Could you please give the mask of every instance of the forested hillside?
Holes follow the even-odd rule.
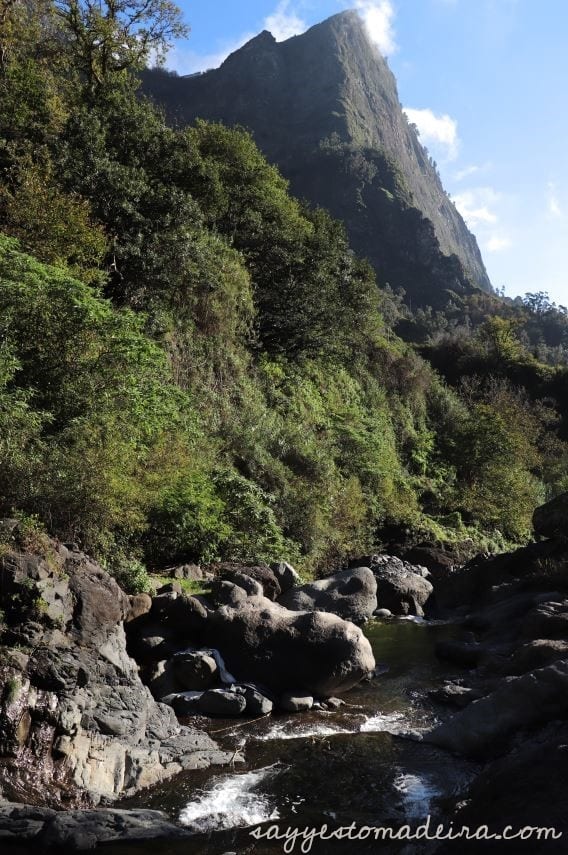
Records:
[[[342,224],[290,197],[286,180],[266,161],[246,131],[200,122],[180,131],[168,127],[160,110],[137,93],[137,74],[152,52],[182,29],[177,10],[166,2],[78,4],[71,0],[4,0],[0,5],[0,452],[0,514],[23,516],[32,530],[43,524],[51,534],[90,550],[132,587],[144,585],[144,569],[181,561],[292,559],[308,572],[327,570],[393,536],[457,544],[472,551],[528,538],[532,510],[549,494],[568,488],[568,446],[564,443],[566,371],[519,337],[514,318],[486,317],[470,335],[459,333],[459,323],[425,312],[413,317],[350,249]],[[406,324],[417,344],[405,343],[394,330]]]

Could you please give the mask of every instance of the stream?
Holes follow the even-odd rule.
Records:
[[[456,636],[456,625],[405,619],[369,622],[364,629],[373,646],[378,668],[375,678],[344,695],[345,705],[335,712],[315,711],[293,715],[274,715],[256,721],[199,719],[197,725],[206,729],[226,750],[243,750],[247,763],[236,763],[233,769],[212,769],[187,773],[121,805],[164,810],[195,833],[192,838],[176,842],[104,847],[106,852],[121,855],[144,851],[162,855],[220,855],[231,853],[262,855],[283,852],[283,841],[252,838],[250,831],[260,825],[265,833],[276,822],[283,832],[288,828],[320,828],[325,822],[330,830],[341,826],[385,826],[418,825],[430,815],[443,823],[447,800],[456,797],[476,773],[477,767],[407,735],[420,733],[451,713],[445,708],[432,703],[426,693],[447,680],[459,677],[459,673],[437,659],[434,650],[436,641]],[[312,853],[344,852],[426,853],[417,842],[313,841]],[[301,852],[300,840],[292,851]]]

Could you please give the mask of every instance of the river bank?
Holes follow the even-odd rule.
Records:
[[[552,510],[536,517],[537,534],[547,538],[508,555],[480,557],[464,567],[426,570],[383,556],[368,556],[367,567],[352,568],[315,585],[300,586],[294,578],[285,593],[273,581],[288,568],[224,568],[207,597],[185,597],[173,585],[153,598],[127,597],[101,568],[72,548],[51,542],[45,555],[14,551],[2,557],[2,793],[7,802],[0,806],[0,841],[18,852],[89,848],[103,843],[107,852],[127,853],[151,840],[153,851],[176,852],[274,852],[281,846],[250,838],[250,828],[277,821],[289,825],[399,825],[432,816],[459,825],[564,826],[565,789],[557,781],[565,763],[568,663],[568,552]],[[531,852],[561,851],[553,841],[531,841]],[[232,701],[231,719],[220,706],[213,717],[203,703]],[[456,844],[436,843],[423,851],[454,852]],[[361,629],[339,614],[365,619],[379,614]],[[278,602],[283,596],[297,601],[298,612]],[[317,611],[320,596],[334,612]],[[405,852],[399,843],[384,851]],[[253,715],[251,701],[262,706]]]

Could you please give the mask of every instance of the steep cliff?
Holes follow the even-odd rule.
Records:
[[[296,195],[323,206],[346,223],[353,248],[373,262],[380,282],[404,287],[410,298],[420,303],[440,304],[447,300],[447,292],[466,293],[477,287],[491,292],[491,286],[474,236],[445,192],[436,169],[403,112],[392,71],[368,37],[363,23],[356,12],[343,12],[311,28],[304,34],[279,43],[266,30],[228,57],[220,68],[187,78],[158,72],[145,73],[143,89],[165,107],[169,120],[181,125],[201,118],[248,127],[267,157],[281,168]]]

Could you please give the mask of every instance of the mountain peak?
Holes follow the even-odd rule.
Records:
[[[271,32],[267,30],[262,30],[259,34],[255,36],[246,43],[241,49],[249,47],[254,46],[272,45],[277,43],[275,38]]]
[[[364,22],[355,10],[337,13],[301,35],[279,42],[266,30],[231,55],[219,69],[177,82],[170,80],[144,85],[177,121],[192,122],[196,117],[247,127],[269,160],[277,165],[289,180],[294,194],[328,208],[334,216],[345,222],[354,249],[374,263],[380,281],[404,288],[418,305],[423,295],[432,306],[432,291],[466,292],[475,285],[488,291],[492,290],[476,241],[443,188],[438,171],[402,111],[394,76],[369,36]]]

